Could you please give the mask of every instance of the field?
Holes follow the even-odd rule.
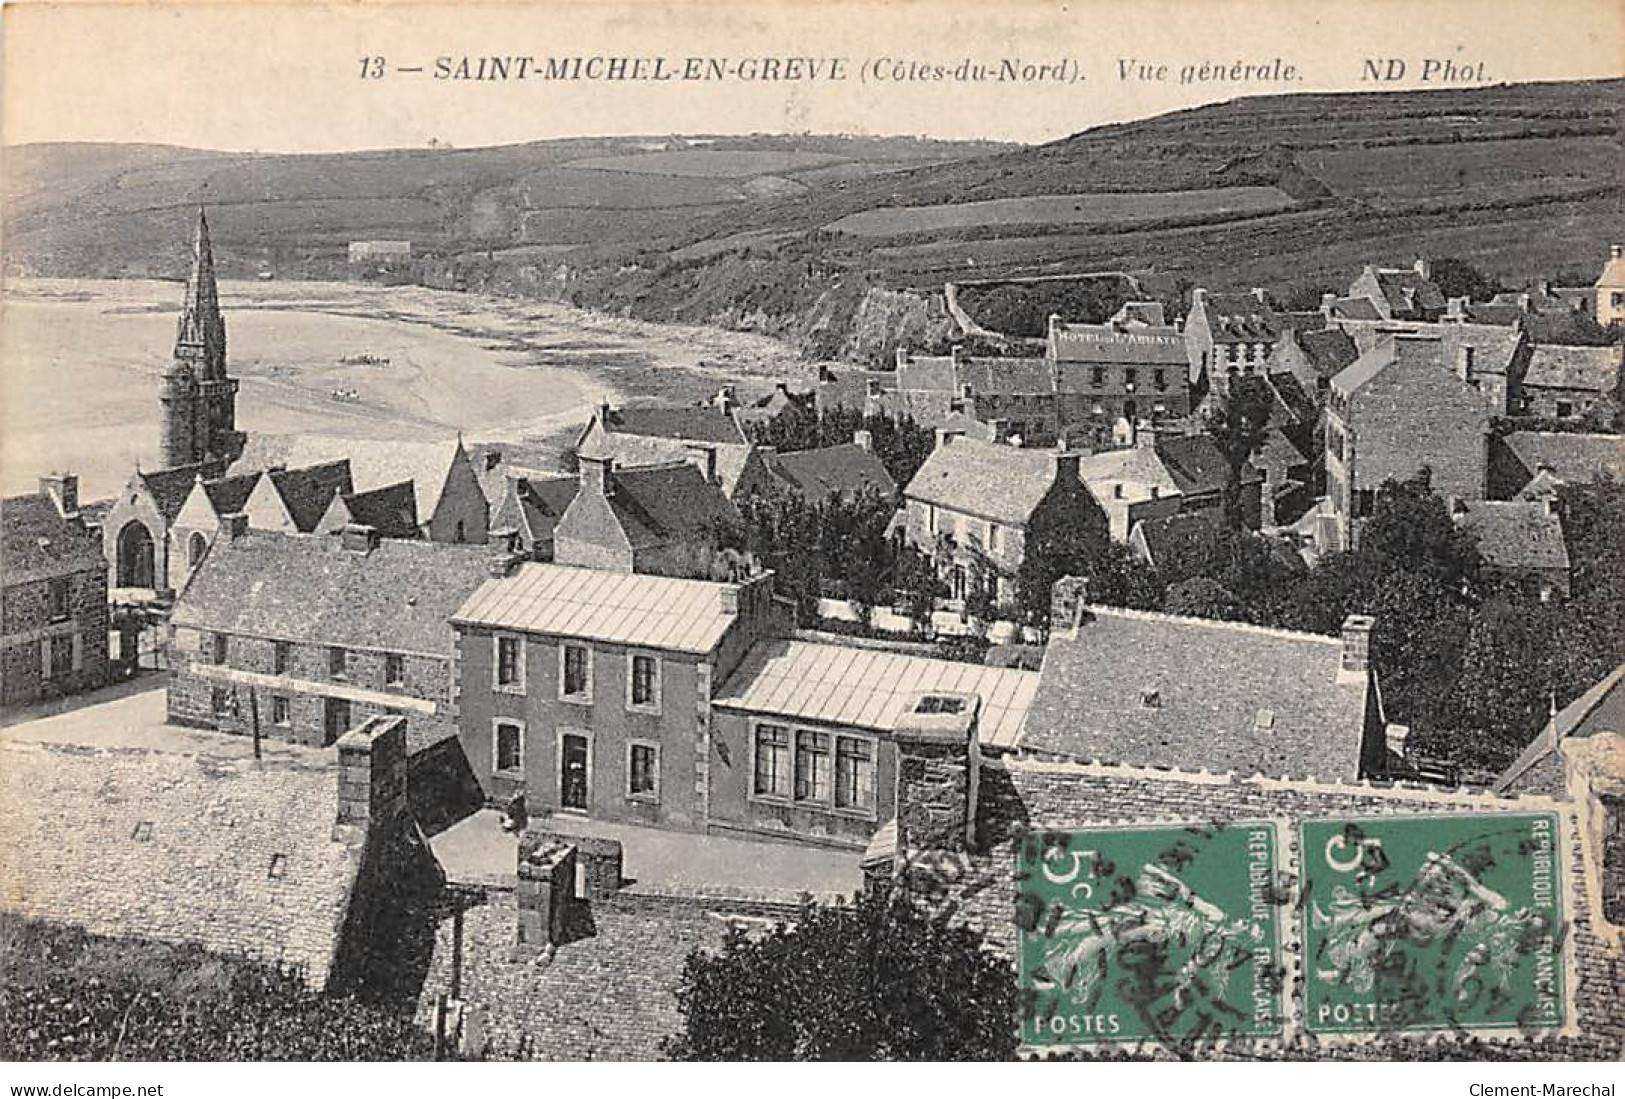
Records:
[[[761,337],[621,320],[562,307],[411,288],[369,288],[346,284],[226,283],[222,287],[232,372],[241,379],[237,424],[250,432],[302,432],[369,437],[498,439],[554,448],[570,437],[598,401],[649,393],[691,399],[711,393],[725,380],[758,378],[798,369],[785,348]],[[156,385],[173,342],[180,287],[174,283],[31,280],[9,284],[0,338],[0,478],[7,493],[27,489],[37,475],[57,467],[77,471],[87,500],[115,492],[136,465],[158,465]],[[341,356],[388,358],[380,365],[342,364]],[[356,390],[356,402],[333,400],[334,390]]]
[[[1274,187],[1236,187],[1174,192],[1092,193],[1049,195],[925,206],[882,207],[846,216],[825,227],[832,230],[863,237],[883,237],[916,234],[945,234],[959,230],[1016,225],[1113,225],[1180,219],[1274,212],[1291,208],[1294,200]]]

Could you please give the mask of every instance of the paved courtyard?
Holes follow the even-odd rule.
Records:
[[[531,828],[568,834],[612,838],[623,844],[623,876],[631,881],[629,891],[668,894],[698,894],[794,901],[803,891],[825,900],[832,894],[852,894],[861,884],[860,853],[673,831],[556,815],[532,820]],[[485,809],[461,821],[432,838],[431,847],[452,881],[466,884],[512,885],[515,879],[517,838],[501,829],[502,813]]]

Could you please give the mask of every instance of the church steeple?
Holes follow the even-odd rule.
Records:
[[[204,209],[200,205],[193,243],[191,270],[188,279],[182,313],[178,325],[174,358],[200,364],[195,368],[199,380],[216,380],[225,377],[226,345],[225,325],[220,310],[209,229]]]
[[[200,206],[193,242],[192,263],[178,326],[173,362],[160,379],[160,448],[166,468],[201,465],[216,477],[241,454],[245,437],[235,426],[235,399],[239,382],[227,374],[225,325],[220,308],[209,229],[205,213]]]

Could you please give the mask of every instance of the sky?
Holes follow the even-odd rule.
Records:
[[[314,152],[445,143],[462,147],[589,135],[797,132],[918,135],[1034,142],[1054,139],[1092,126],[1250,94],[1448,86],[1439,65],[1423,83],[1424,63],[1449,61],[1467,84],[1625,76],[1625,6],[1613,0],[1138,0],[1035,2],[736,0],[548,0],[536,3],[103,3],[21,1],[4,7],[0,139],[6,144],[52,141],[148,142],[240,151]],[[436,59],[488,56],[657,58],[673,73],[691,58],[721,58],[734,75],[719,81],[458,81],[433,79]],[[845,78],[789,82],[739,78],[739,62],[789,58],[841,59]],[[1062,81],[975,82],[952,79],[962,61],[996,66],[1006,60],[1061,69]],[[1405,76],[1389,85],[1361,79],[1369,60],[1386,68],[1392,58],[1405,62]],[[1181,82],[1182,71],[1205,62],[1224,67],[1222,78]],[[384,58],[382,79],[363,79],[364,58]],[[1146,79],[1121,77],[1124,62],[1149,65]],[[1234,73],[1237,61],[1263,68],[1264,79]],[[906,79],[938,69],[943,79]]]

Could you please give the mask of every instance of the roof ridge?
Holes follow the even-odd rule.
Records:
[[[1099,604],[1085,604],[1091,613],[1141,620],[1188,624],[1255,634],[1286,640],[1319,642],[1339,647],[1342,643],[1338,637],[1306,631],[1299,631],[1250,623],[1173,614],[1159,611],[1150,611]]]

